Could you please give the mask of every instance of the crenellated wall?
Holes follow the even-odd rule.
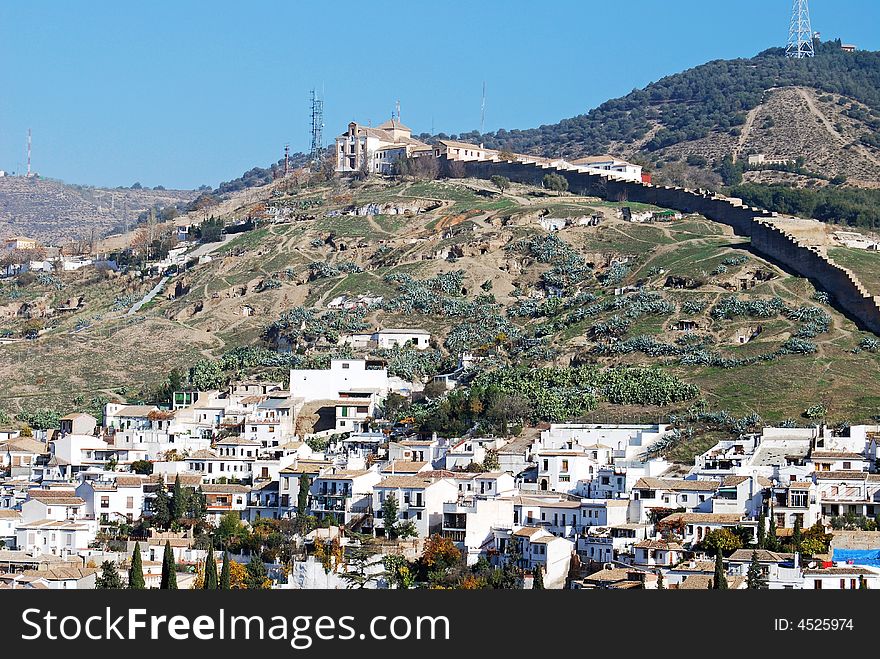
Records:
[[[515,182],[541,186],[546,173],[556,173],[566,178],[571,192],[617,201],[640,202],[677,210],[684,213],[699,213],[714,221],[731,226],[737,235],[750,237],[753,248],[758,252],[783,264],[801,276],[811,279],[835,298],[839,306],[860,324],[880,335],[880,297],[872,296],[852,272],[833,262],[820,248],[803,244],[768,220],[777,214],[742,204],[739,200],[726,198],[707,191],[655,185],[617,179],[605,175],[551,166],[539,162],[487,161],[459,161],[458,168],[463,166],[465,174],[470,177],[488,179],[494,175],[502,175]],[[449,160],[444,160],[440,172],[449,175]]]

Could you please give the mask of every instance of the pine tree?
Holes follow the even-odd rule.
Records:
[[[532,588],[537,590],[541,590],[545,589],[543,578],[543,569],[539,564],[535,569]]]
[[[172,509],[173,521],[178,521],[185,517],[187,509],[187,503],[185,494],[180,481],[179,473],[175,478],[172,495]]]
[[[142,565],[142,561],[139,542],[136,542],[133,552],[131,564],[128,575],[128,589],[146,589]]]
[[[176,566],[172,549],[169,541],[166,542],[163,559],[160,589],[178,589],[176,577]]]
[[[758,520],[757,539],[757,544],[759,549],[766,549],[766,519],[765,515],[762,510],[759,516]]]
[[[228,590],[231,588],[230,581],[231,581],[230,568],[230,559],[228,549],[225,549],[223,557],[223,564],[220,576],[219,585],[219,589]]]
[[[753,550],[751,558],[751,562],[747,574],[747,585],[749,589],[767,589],[768,585],[759,562],[757,552]]]
[[[204,580],[204,589],[218,589],[218,578],[216,565],[213,548],[213,543],[209,547],[205,565]]]
[[[263,589],[268,588],[268,574],[264,564],[260,557],[254,553],[246,567],[246,584],[248,589]]]
[[[101,563],[101,574],[96,578],[95,589],[123,589],[124,587],[122,580],[119,574],[115,562],[107,560]]]
[[[714,589],[728,589],[728,586],[725,573],[722,554],[720,550],[716,554],[715,566]]]

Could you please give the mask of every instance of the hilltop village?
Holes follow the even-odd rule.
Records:
[[[656,455],[675,430],[664,424],[549,423],[521,436],[426,436],[412,430],[412,419],[391,422],[393,408],[407,393],[408,384],[391,377],[382,363],[335,359],[327,370],[292,369],[289,389],[264,381],[237,381],[226,391],[175,391],[168,407],[107,403],[101,424],[86,412],[67,415],[51,431],[0,429],[0,454],[6,476],[0,485],[0,582],[5,589],[125,587],[124,573],[151,588],[167,582],[170,569],[178,588],[204,587],[207,570],[215,575],[236,563],[239,587],[306,588],[380,587],[658,588],[681,589],[711,587],[813,589],[880,588],[880,568],[861,549],[874,547],[880,504],[880,474],[876,473],[880,426],[852,426],[842,433],[825,426],[802,428],[769,427],[719,442],[684,469]],[[322,400],[326,429],[302,438],[294,432],[305,405]],[[418,330],[379,331],[362,340],[422,343],[430,338]]]
[[[877,472],[879,425],[824,423],[820,404],[804,410],[810,425],[762,423],[755,414],[739,418],[709,409],[695,387],[657,369],[633,365],[599,370],[594,359],[559,369],[500,368],[475,375],[508,349],[545,350],[540,327],[527,336],[485,311],[497,303],[488,278],[474,301],[463,296],[464,274],[440,273],[427,281],[391,272],[382,281],[399,287],[400,306],[386,293],[322,290],[322,317],[302,306],[281,314],[264,335],[273,348],[260,353],[261,365],[274,365],[276,379],[231,377],[220,386],[171,387],[156,405],[104,399],[96,410],[4,424],[0,431],[0,587],[13,589],[128,588],[271,588],[824,589],[880,588],[880,476]],[[695,209],[676,210],[619,198],[603,211],[539,212],[526,219],[543,233],[512,234],[503,249],[535,257],[516,273],[530,276],[537,262],[551,266],[506,317],[550,317],[549,307],[589,314],[615,313],[582,332],[597,344],[591,355],[643,353],[725,369],[817,352],[810,339],[833,328],[830,313],[792,296],[754,304],[736,298],[787,276],[779,267],[735,253],[732,236],[725,237],[711,274],[682,277],[657,265],[627,284],[637,255],[587,263],[556,235],[565,230],[588,231],[617,220],[635,226],[675,223],[688,216],[696,233]],[[397,120],[372,129],[353,123],[335,141],[332,166],[338,176],[436,176],[444,169],[488,179],[484,165],[499,165],[493,183],[503,194],[512,181],[499,172],[532,171],[549,193],[562,194],[574,176],[695,197],[711,213],[761,214],[703,191],[655,190],[639,166],[605,155],[567,162],[499,152],[455,140],[424,144]],[[178,245],[136,266],[153,277],[147,289],[115,300],[113,310],[127,323],[159,301],[170,306],[165,319],[189,322],[222,295],[186,307],[194,270],[224,257],[206,237],[214,219],[175,224]],[[60,271],[133,269],[105,254],[75,261],[60,253],[32,259],[39,246],[23,236],[6,242],[5,277],[32,277],[61,292]],[[256,290],[268,294],[364,272],[360,265],[338,258],[361,249],[357,240],[333,233],[308,244],[327,253],[307,266],[308,278],[261,276]],[[686,308],[688,301],[669,302],[649,286],[651,276],[675,293],[711,286],[714,302],[690,307],[707,318],[675,318],[663,328],[678,337],[673,344],[623,338],[632,322]],[[733,363],[692,344],[704,325],[739,317],[748,318],[723,330],[725,341],[738,346],[778,339],[777,351]],[[726,430],[685,466],[666,457],[699,420]],[[451,221],[434,256],[417,260],[449,263],[499,246],[457,244]],[[430,374],[421,365],[439,346],[438,329],[419,320],[436,307],[471,324],[444,330],[445,362],[434,356]],[[377,200],[364,206],[328,211],[326,216],[377,224],[389,202]],[[873,300],[853,276],[837,288],[858,293],[840,301],[871,320]],[[252,284],[241,279],[228,296],[238,324],[261,314],[259,305],[237,301]],[[635,406],[691,405],[679,418],[645,424]],[[59,329],[33,325],[21,335],[0,337],[7,347],[38,345]],[[219,384],[218,361],[205,361],[193,368],[188,383]],[[583,421],[601,402],[619,406],[620,423]],[[252,217],[225,229],[243,252],[256,224]],[[291,210],[280,203],[263,206],[263,220],[284,225]],[[605,290],[602,297],[579,288],[595,266]],[[366,323],[368,311],[394,311],[394,326]],[[37,303],[13,299],[14,315],[40,314]],[[52,311],[75,313],[89,301],[76,297]],[[319,364],[308,359],[315,344],[335,351]],[[416,202],[394,214],[412,218],[425,209]],[[70,331],[87,333],[98,314]],[[859,349],[874,353],[880,345],[863,339]],[[827,305],[828,293],[814,291],[812,300]],[[697,234],[702,248],[714,233]],[[738,233],[753,226],[731,221]],[[782,326],[782,317],[804,327]]]

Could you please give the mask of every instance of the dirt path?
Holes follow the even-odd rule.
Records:
[[[761,104],[758,104],[747,113],[746,120],[741,131],[732,155],[733,161],[737,161],[740,153],[744,146],[751,132],[752,127],[757,114],[761,107]]]
[[[845,138],[838,132],[834,125],[815,104],[809,92],[805,88],[797,87],[796,89],[805,102],[810,111],[822,124],[828,133],[841,142],[846,142]],[[876,165],[880,167],[880,159],[860,144],[855,144],[854,147],[862,156]]]

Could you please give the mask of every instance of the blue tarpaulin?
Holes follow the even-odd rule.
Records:
[[[849,549],[835,549],[832,556],[833,562],[840,562],[851,563],[857,565],[864,565],[880,567],[880,549],[859,550]]]

